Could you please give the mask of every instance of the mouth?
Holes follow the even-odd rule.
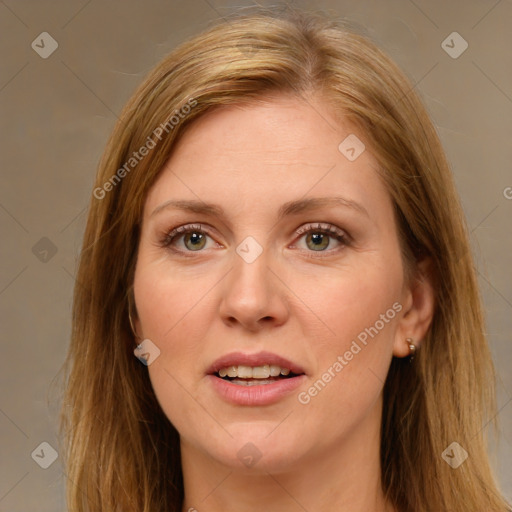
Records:
[[[221,357],[211,365],[207,372],[207,376],[215,392],[224,400],[237,405],[256,406],[268,405],[278,402],[293,393],[306,379],[306,373],[300,366],[285,358],[269,352],[262,352],[255,354],[246,354],[238,352]]]
[[[236,385],[243,386],[268,385],[286,379],[291,379],[300,375],[293,372],[288,368],[273,364],[267,364],[253,367],[244,365],[233,365],[225,367],[214,373],[215,376]]]

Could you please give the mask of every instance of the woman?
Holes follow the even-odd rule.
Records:
[[[368,40],[316,15],[281,16],[264,13],[232,19],[183,44],[155,68],[124,109],[101,162],[93,194],[77,279],[66,407],[62,420],[68,443],[68,503],[73,511],[300,510],[399,512],[509,510],[495,483],[487,459],[484,424],[495,415],[493,368],[484,334],[482,313],[463,215],[441,145],[425,110],[407,78]]]

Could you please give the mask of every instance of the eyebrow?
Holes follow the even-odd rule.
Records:
[[[322,208],[339,206],[350,209],[369,217],[367,210],[360,204],[354,201],[341,197],[337,196],[335,197],[327,197],[309,198],[292,201],[285,203],[279,208],[278,215],[278,220],[281,220],[285,216],[308,212]],[[217,205],[197,200],[169,200],[158,206],[150,215],[151,218],[164,210],[171,208],[199,214],[203,214],[220,217],[224,217],[224,212],[223,208]]]

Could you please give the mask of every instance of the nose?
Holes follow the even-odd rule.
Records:
[[[238,255],[234,253],[234,263],[232,269],[223,281],[222,297],[220,305],[220,314],[223,321],[229,328],[238,326],[253,332],[257,332],[266,327],[283,325],[288,318],[289,314],[288,304],[285,287],[276,274],[269,266],[269,259],[265,251],[254,261],[249,263]]]

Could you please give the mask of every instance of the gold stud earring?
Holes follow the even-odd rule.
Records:
[[[409,362],[412,362],[416,353],[416,347],[413,342],[413,339],[411,338],[407,338],[406,341],[408,343],[410,352],[409,357]]]

